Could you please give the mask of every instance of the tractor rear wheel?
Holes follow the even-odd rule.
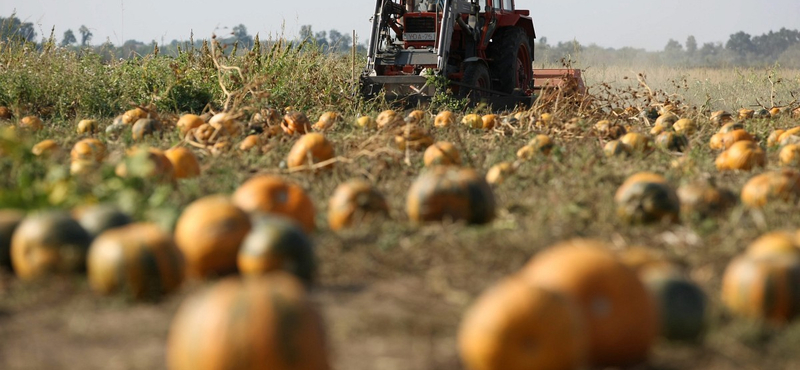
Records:
[[[488,67],[482,62],[472,62],[467,65],[463,76],[461,82],[466,85],[488,90],[492,89],[490,72]],[[474,102],[478,102],[489,95],[486,91],[475,89],[471,89],[460,85],[459,90],[461,96],[469,99]]]
[[[532,51],[529,37],[521,27],[507,27],[496,31],[492,38],[492,42],[488,51],[492,61],[490,65],[492,77],[496,80],[495,89],[503,92],[512,93],[516,88],[523,92],[531,88],[533,75],[532,66]]]

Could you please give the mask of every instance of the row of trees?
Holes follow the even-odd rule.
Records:
[[[725,42],[708,42],[700,45],[694,36],[689,36],[684,43],[671,39],[661,51],[650,52],[643,49],[626,47],[618,49],[601,47],[593,44],[585,47],[576,41],[549,45],[546,37],[539,38],[535,44],[536,64],[552,65],[561,63],[564,58],[579,62],[581,66],[600,65],[656,65],[710,67],[771,65],[777,63],[787,67],[800,68],[800,31],[782,28],[778,31],[755,36],[742,32],[735,33]],[[293,42],[313,42],[321,51],[333,53],[349,53],[352,47],[353,39],[351,35],[334,30],[314,32],[311,25],[302,25],[298,39]],[[122,46],[116,47],[108,41],[100,46],[104,54],[118,58],[126,58],[132,55],[143,55],[151,52],[158,46],[163,54],[176,55],[179,47],[193,46],[190,42],[174,40],[168,44],[159,44],[154,40],[149,43],[129,39]],[[7,18],[0,17],[0,41],[12,40],[35,43],[37,35],[33,23],[22,21],[13,15]],[[255,37],[250,35],[245,25],[239,24],[231,29],[230,33],[217,37],[223,45],[236,45],[236,50],[242,51],[252,49]],[[64,47],[89,47],[93,36],[91,29],[82,25],[78,31],[80,41],[71,28],[64,32],[59,44]],[[357,44],[357,52],[363,53],[367,50],[365,44]],[[195,49],[202,47],[202,41],[193,41]],[[225,50],[231,51],[232,47]]]

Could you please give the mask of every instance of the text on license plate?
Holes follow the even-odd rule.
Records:
[[[435,33],[405,33],[403,38],[407,41],[431,41],[435,40]]]

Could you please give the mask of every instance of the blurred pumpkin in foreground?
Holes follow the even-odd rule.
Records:
[[[800,195],[800,173],[794,170],[788,169],[768,172],[752,177],[743,187],[741,193],[741,199],[744,204],[750,207],[758,208],[773,200],[778,200],[786,202],[795,201]]]
[[[11,242],[11,259],[15,273],[22,280],[33,280],[53,274],[64,274],[81,272],[85,270],[87,251],[91,242],[91,236],[67,212],[59,211],[47,211],[28,215],[23,219],[14,232]]]
[[[268,175],[262,175],[251,178],[244,183],[233,193],[233,203],[248,213],[259,212],[279,214],[295,220],[305,232],[309,233],[315,230],[315,208],[307,193],[299,186],[280,177]]]
[[[284,271],[292,274],[307,284],[311,284],[314,277],[316,266],[312,241],[299,227],[293,220],[280,216],[257,213],[251,216],[252,228],[243,241],[237,257],[237,264],[240,274],[247,276],[261,275],[275,271]]]

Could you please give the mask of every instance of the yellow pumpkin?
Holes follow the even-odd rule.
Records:
[[[673,128],[676,133],[681,134],[686,136],[690,136],[694,135],[697,131],[697,125],[695,121],[696,120],[684,118],[679,120],[674,123]]]
[[[711,122],[716,125],[721,126],[725,124],[733,121],[733,116],[729,112],[722,110],[712,112],[710,119]]]
[[[429,146],[433,144],[434,140],[432,136],[423,128],[415,124],[408,124],[398,128],[393,132],[395,133],[394,142],[397,148],[402,151],[407,149],[411,150],[420,151],[424,150]]]
[[[785,166],[796,167],[800,166],[800,144],[789,144],[782,147],[779,153],[779,158],[781,165]]]
[[[650,143],[650,139],[646,136],[640,133],[630,132],[621,137],[619,141],[631,147],[633,151],[642,152],[647,152],[651,150]]]
[[[126,125],[132,125],[140,119],[151,118],[148,112],[138,107],[127,111],[122,115],[122,123]]]
[[[356,125],[363,128],[373,129],[377,127],[377,123],[375,119],[374,119],[370,116],[360,116],[356,121]]]
[[[630,146],[618,140],[613,140],[608,142],[604,146],[603,151],[606,157],[625,156],[630,155],[633,151]]]
[[[32,131],[40,131],[43,127],[43,123],[41,119],[35,116],[25,116],[20,122],[20,128]]]
[[[732,146],[737,142],[742,141],[755,141],[752,135],[741,129],[737,129],[723,134],[722,133],[721,140],[722,149],[728,149]]]
[[[495,114],[488,114],[481,117],[482,123],[482,128],[486,130],[490,130],[494,128],[497,124],[497,122],[499,118],[499,116]]]
[[[209,120],[208,124],[215,129],[216,137],[220,138],[227,137],[235,137],[241,135],[244,131],[244,125],[233,114],[224,112],[216,114]]]
[[[752,119],[754,115],[755,111],[751,109],[744,108],[740,108],[738,111],[738,118],[742,120]]]
[[[476,114],[467,114],[462,118],[461,123],[461,124],[474,129],[479,129],[483,128],[483,121],[480,115]]]
[[[376,119],[376,124],[378,129],[393,129],[397,127],[401,126],[405,124],[405,122],[400,114],[393,110],[387,110],[380,112]]]
[[[422,123],[426,117],[426,113],[424,111],[420,110],[416,110],[409,112],[410,113],[406,116],[411,119],[415,122],[418,123]]]
[[[55,141],[50,139],[46,139],[38,143],[32,147],[31,151],[33,155],[40,156],[51,157],[61,153],[62,149]]]
[[[726,134],[732,132],[736,130],[744,130],[744,125],[740,122],[729,122],[725,124],[718,130],[718,133],[722,134]]]
[[[781,135],[786,131],[781,129],[776,129],[768,136],[767,143],[767,147],[777,147],[779,144]]]
[[[343,119],[339,113],[335,112],[324,112],[319,118],[316,124],[312,127],[316,130],[322,131],[330,129],[334,127],[334,125],[342,121]]]
[[[98,128],[98,124],[96,120],[90,119],[85,119],[78,122],[77,127],[77,134],[91,134],[97,132]]]
[[[487,183],[491,185],[501,185],[504,181],[515,173],[516,169],[513,163],[507,162],[501,162],[491,167],[487,173],[486,178]]]

